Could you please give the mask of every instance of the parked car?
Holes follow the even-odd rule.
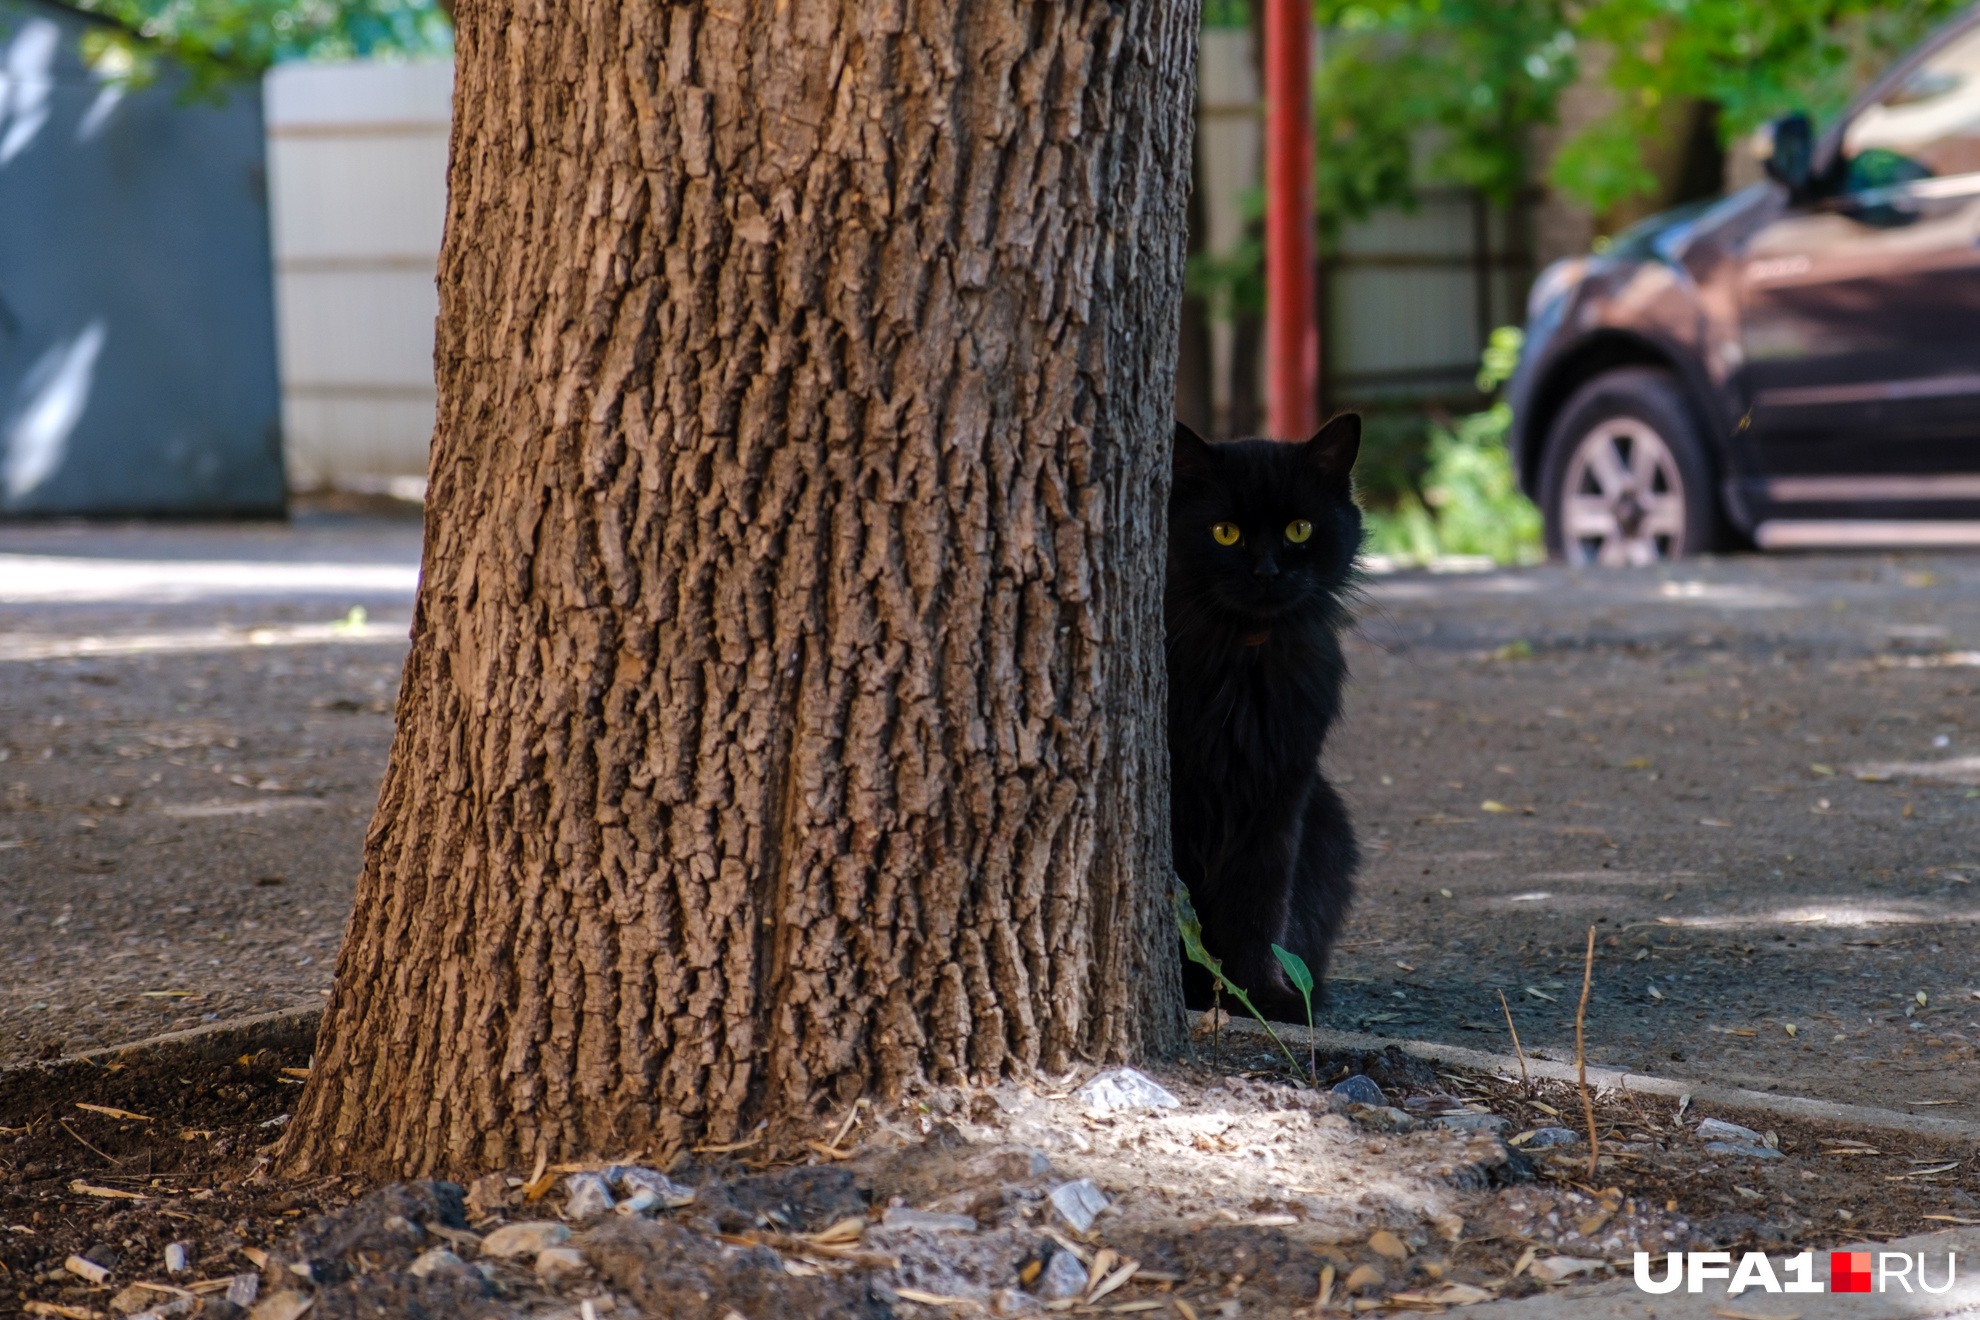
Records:
[[[1513,458],[1523,487],[1544,512],[1549,553],[1581,563],[1640,564],[1748,542],[1763,547],[1980,545],[1980,6],[1917,46],[1818,137],[1802,114],[1772,124],[1764,181],[1725,198],[1656,216],[1619,236],[1604,252],[1553,264],[1535,281],[1521,361],[1510,387]]]

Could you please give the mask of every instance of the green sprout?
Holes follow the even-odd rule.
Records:
[[[1203,944],[1201,924],[1185,889],[1179,884],[1174,892],[1174,903],[1180,933],[1188,959],[1208,970],[1217,985],[1228,991],[1257,1019],[1297,1073],[1297,1062],[1285,1044],[1250,1000],[1246,992],[1228,979],[1221,970],[1221,961],[1208,953]]]
[[[1310,969],[1300,956],[1275,943],[1271,947],[1276,958],[1292,983],[1301,993],[1304,1001],[1309,1031],[1310,1065],[1310,1077],[1317,1086],[1317,1043],[1313,1036],[1312,994],[1314,982]]]

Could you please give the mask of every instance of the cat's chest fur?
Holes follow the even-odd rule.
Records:
[[[1211,785],[1252,789],[1313,769],[1338,710],[1337,684],[1330,679],[1344,666],[1339,642],[1329,629],[1311,625],[1270,629],[1264,641],[1250,642],[1244,637],[1202,639],[1174,648],[1171,675],[1172,766],[1179,775],[1207,780]]]

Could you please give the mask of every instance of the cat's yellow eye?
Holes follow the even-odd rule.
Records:
[[[1312,524],[1308,521],[1302,520],[1295,520],[1286,526],[1285,533],[1287,540],[1293,543],[1305,543],[1310,537],[1313,530]]]
[[[1212,526],[1211,531],[1213,537],[1218,544],[1224,546],[1233,546],[1239,541],[1241,535],[1240,530],[1236,525],[1226,522],[1220,522]]]

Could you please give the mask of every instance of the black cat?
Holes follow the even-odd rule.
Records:
[[[1301,956],[1319,983],[1352,895],[1359,854],[1346,808],[1318,767],[1324,739],[1340,708],[1346,666],[1338,634],[1349,618],[1346,598],[1362,536],[1361,515],[1351,496],[1350,474],[1360,441],[1360,419],[1345,413],[1302,444],[1259,439],[1209,444],[1181,424],[1176,427],[1165,593],[1174,864],[1201,920],[1205,947],[1269,1015],[1298,1018],[1302,1005],[1270,949],[1274,942]],[[1211,979],[1198,966],[1185,964],[1185,992],[1192,1007],[1211,1003]]]

